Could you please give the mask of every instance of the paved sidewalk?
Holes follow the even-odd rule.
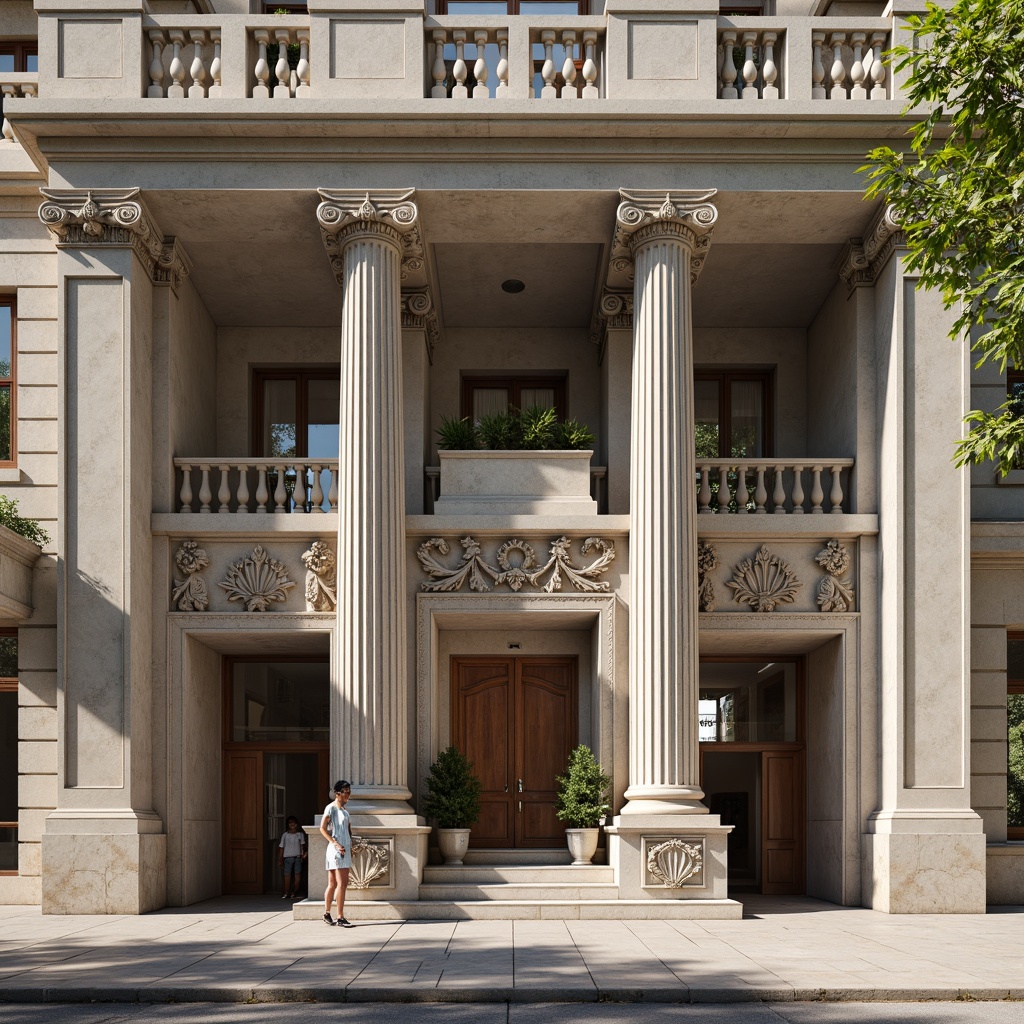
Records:
[[[366,922],[353,929],[328,928],[320,922],[293,922],[289,907],[272,898],[227,898],[139,917],[44,917],[36,907],[0,907],[0,1002],[247,1002],[318,1000],[342,1002],[702,1002],[834,1000],[1024,1000],[1024,908],[995,908],[987,915],[898,917],[801,898],[749,897],[743,921],[554,921]]]

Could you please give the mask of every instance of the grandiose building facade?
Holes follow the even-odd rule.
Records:
[[[137,913],[229,895],[281,891],[275,846],[289,814],[311,825],[335,777],[352,779],[357,848],[352,916],[740,916],[744,893],[800,894],[892,912],[983,912],[986,904],[1024,903],[1024,471],[956,470],[951,459],[968,408],[995,408],[1024,383],[1017,371],[973,370],[937,294],[917,290],[897,223],[863,195],[866,150],[906,138],[900,79],[879,55],[905,38],[912,4],[778,0],[731,8],[698,0],[437,0],[308,0],[10,0],[0,11],[0,490],[49,533],[44,549],[0,528],[0,902],[41,903],[45,913]],[[472,757],[484,791],[466,867],[442,869],[422,806],[430,763],[451,743]],[[594,867],[568,868],[553,792],[570,750],[588,744],[612,778],[610,813]],[[453,420],[482,421],[508,409],[550,408],[594,432],[593,450],[438,450],[439,431]],[[321,884],[315,844],[309,890]]]

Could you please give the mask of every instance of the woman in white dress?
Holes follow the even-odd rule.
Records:
[[[351,784],[346,780],[339,780],[334,787],[334,800],[325,807],[320,826],[321,833],[327,840],[326,866],[328,881],[324,896],[325,903],[324,922],[329,925],[340,925],[347,928],[354,927],[343,915],[343,911],[351,864],[351,852],[352,842],[349,821],[350,815],[344,808],[351,795]],[[337,907],[337,922],[330,916],[331,904],[335,899]]]

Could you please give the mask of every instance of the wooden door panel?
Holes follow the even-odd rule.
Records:
[[[803,753],[796,751],[764,751],[762,757],[762,892],[766,894],[785,895],[798,894],[804,892],[804,811],[803,788]]]
[[[225,753],[225,826],[224,891],[229,894],[257,894],[262,892],[262,845],[260,832],[262,824],[262,752],[246,752]]]

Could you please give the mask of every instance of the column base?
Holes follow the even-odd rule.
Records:
[[[617,816],[607,829],[609,861],[614,870],[620,898],[628,900],[645,899],[720,900],[729,903],[722,916],[735,916],[735,903],[727,900],[727,838],[733,827],[721,825],[719,815],[708,815],[705,807],[703,817],[686,819],[677,814]]]
[[[412,794],[406,787],[394,786],[359,786],[353,785],[350,800],[346,806],[351,815],[415,815],[415,811],[409,802]]]
[[[704,795],[703,790],[698,786],[629,786],[624,795],[627,802],[621,810],[621,815],[639,815],[708,814],[708,809],[702,802]]]
[[[986,913],[986,839],[984,833],[923,833],[863,834],[862,887],[864,906],[887,913],[918,914]]]

